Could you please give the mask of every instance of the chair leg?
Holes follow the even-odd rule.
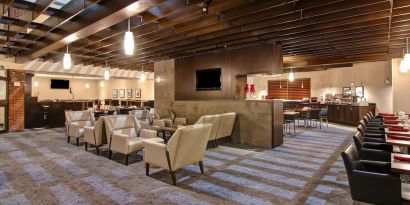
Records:
[[[70,143],[70,136],[67,136],[67,143]]]
[[[128,166],[128,154],[125,154],[125,165]]]
[[[76,145],[79,146],[79,138],[76,138]]]
[[[146,171],[146,176],[150,176],[149,175],[150,164],[149,163],[145,163]]]
[[[96,153],[99,157],[100,153],[99,146],[96,146]]]
[[[202,174],[204,174],[203,161],[199,161],[199,165],[201,173]]]
[[[175,186],[176,184],[176,178],[175,171],[170,171],[170,173],[173,185]]]
[[[112,159],[112,150],[109,150],[109,159]]]
[[[89,143],[85,142],[85,151],[88,151],[88,144]]]

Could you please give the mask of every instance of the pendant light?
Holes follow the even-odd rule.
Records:
[[[133,32],[130,31],[130,17],[128,20],[128,30],[129,31],[125,32],[124,39],[124,46],[125,54],[128,55],[133,55],[134,53],[134,49],[135,45]]]
[[[280,80],[280,84],[279,88],[282,89],[281,78]]]
[[[295,76],[294,76],[292,68],[291,67],[291,71],[289,75],[289,81],[292,82],[295,80]]]
[[[142,68],[142,73],[140,74],[140,78],[139,76],[141,82],[144,82],[146,78],[146,76],[143,70],[143,65]]]
[[[303,89],[304,88],[303,79],[302,80],[301,88]]]
[[[410,71],[410,55],[408,45],[408,38],[406,38],[406,55],[405,53],[404,58],[400,66],[400,70],[402,73],[406,73],[409,69]]]
[[[72,61],[71,60],[71,54],[68,53],[68,44],[66,48],[67,49],[65,55],[64,53],[63,62],[63,68],[67,70],[71,68]]]
[[[110,78],[110,73],[109,72],[107,60],[105,58],[106,64],[105,68],[106,66],[104,73],[104,78],[105,80],[109,80]]]
[[[410,55],[407,53],[408,54],[404,54],[404,49],[403,52],[404,60],[403,58],[400,62],[400,68],[399,68],[401,73],[407,73],[407,72],[409,69],[409,64],[410,66],[409,62],[406,62],[406,56]]]

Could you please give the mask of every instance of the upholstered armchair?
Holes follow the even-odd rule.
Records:
[[[353,140],[361,160],[370,160],[377,161],[390,162],[391,160],[391,154],[393,151],[393,147],[384,143],[370,142],[365,142],[365,139],[362,134],[361,134],[358,130],[353,137]]]
[[[232,113],[227,113],[221,114],[221,119],[219,127],[218,125],[218,130],[216,135],[215,142],[216,146],[218,146],[218,139],[226,137],[231,136],[235,122],[236,117],[236,113],[230,112]]]
[[[85,149],[87,152],[88,144],[95,146],[97,155],[101,154],[100,153],[100,149],[99,149],[102,145],[107,144],[106,132],[105,127],[104,120],[104,116],[102,116],[95,122],[94,126],[85,126],[84,129],[84,133]]]
[[[125,155],[125,164],[128,165],[128,154],[139,151],[143,149],[144,145],[143,140],[149,139],[159,143],[163,143],[163,139],[156,137],[158,132],[151,130],[141,129],[139,122],[134,116],[126,115],[118,115],[116,116],[108,116],[104,117],[104,120],[106,128],[107,141],[109,146],[109,157],[111,160],[112,152],[113,151],[121,153]]]
[[[399,175],[392,174],[390,171],[390,163],[386,162],[381,162],[360,160],[356,147],[354,145],[350,145],[346,150],[341,153],[344,163],[348,178],[351,195],[352,199],[356,201],[374,204],[397,205],[401,204],[401,181]]]
[[[208,141],[213,141],[216,148],[216,146],[217,146],[215,141],[217,134],[221,121],[222,118],[221,115],[204,115],[206,116],[201,116],[195,124],[211,123],[212,127],[210,134],[208,138]]]
[[[199,163],[200,168],[202,175],[204,172],[203,165],[202,161],[203,161],[209,135],[212,128],[211,124],[205,123],[207,124],[199,124],[181,127],[177,129],[170,139],[167,145],[150,140],[143,141],[145,145],[144,154],[144,160],[146,167],[146,174],[148,177],[150,165],[160,167],[168,170],[171,176],[173,185],[176,185],[176,180],[175,171],[180,168],[195,163]]]
[[[66,111],[65,116],[66,114],[66,124],[68,133],[67,134],[68,137],[67,142],[70,143],[70,139],[71,137],[76,138],[76,143],[78,147],[79,145],[79,138],[85,137],[84,136],[84,127],[87,126],[92,126],[92,113],[89,111]]]
[[[138,119],[142,129],[147,129],[150,123],[150,119],[149,117],[150,113],[146,110],[131,110],[130,112],[129,110],[129,115],[135,116]]]

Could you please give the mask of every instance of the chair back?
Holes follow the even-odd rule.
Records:
[[[341,155],[343,159],[345,167],[348,177],[349,184],[352,185],[352,176],[353,170],[361,169],[360,168],[360,160],[358,152],[356,146],[353,144],[352,144],[341,153]]]
[[[203,160],[208,140],[208,137],[212,129],[212,125],[208,123],[203,124],[197,124],[178,128],[168,142],[167,149],[169,153],[171,165],[171,169],[175,170],[184,166]]]
[[[328,108],[327,107],[323,107],[323,109],[322,107],[319,114],[321,118],[327,118]]]
[[[130,112],[129,110],[129,115],[131,115],[135,116],[138,120],[145,121],[149,118],[148,114],[150,113],[146,110],[131,110]]]
[[[231,136],[235,122],[236,118],[236,113],[232,112],[231,113],[227,113],[221,114],[221,119],[220,124],[218,128],[216,139],[222,138],[224,137]]]
[[[206,116],[201,116],[195,124],[199,124],[208,123],[212,124],[212,129],[209,136],[208,140],[212,140],[216,139],[216,136],[220,125],[221,119],[222,118],[221,115],[204,115]]]
[[[365,136],[365,129],[363,125],[361,124],[360,123],[357,127],[357,130],[362,134],[360,135]]]
[[[84,121],[92,121],[91,118],[91,114],[93,114],[89,111],[67,111],[66,114],[66,119],[69,119],[69,122]]]
[[[357,131],[353,137],[353,140],[355,145],[357,149],[358,150],[360,151],[362,147],[362,143],[364,143],[364,136],[359,132],[361,131]]]
[[[366,130],[367,126],[367,125],[363,119],[359,121],[359,124],[363,126],[364,130]]]
[[[172,122],[174,122],[174,121],[176,117],[175,112],[174,114],[173,110],[169,110]]]

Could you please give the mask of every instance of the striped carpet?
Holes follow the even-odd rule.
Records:
[[[285,137],[285,144],[274,149],[268,149],[230,144],[206,150],[205,175],[200,175],[199,167],[193,164],[177,171],[177,187],[171,186],[171,180],[167,171],[156,169],[151,169],[151,176],[147,177],[140,153],[133,155],[128,167],[123,165],[122,155],[114,153],[114,160],[95,155],[93,150],[85,152],[83,146],[78,147],[65,142],[66,138],[61,129],[52,129],[26,131],[21,133],[9,133],[0,135],[0,204],[7,204],[181,204],[323,204],[352,204],[346,175],[340,153],[351,141],[352,130],[330,126],[321,130],[298,128],[297,135]],[[105,157],[108,152],[102,152]]]

